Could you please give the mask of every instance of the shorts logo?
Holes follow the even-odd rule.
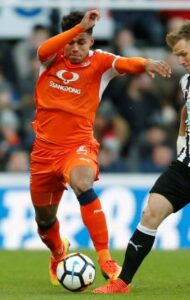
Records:
[[[76,152],[78,154],[88,154],[88,150],[87,150],[85,145],[83,145],[79,147]]]
[[[69,84],[70,82],[77,81],[79,79],[79,75],[77,73],[68,71],[66,70],[59,70],[56,74],[58,78],[62,80],[64,84]]]

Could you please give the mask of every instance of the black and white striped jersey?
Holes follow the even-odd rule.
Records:
[[[178,155],[177,159],[189,167],[190,167],[190,74],[185,74],[182,78],[180,82],[181,87],[185,103],[187,110],[186,128],[185,143],[184,147],[183,147]]]

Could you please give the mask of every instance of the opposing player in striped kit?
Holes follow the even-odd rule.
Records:
[[[177,31],[169,33],[166,37],[167,44],[170,46],[173,52],[178,58],[179,64],[183,66],[188,73],[182,77],[180,83],[184,99],[184,105],[181,111],[181,115],[179,133],[177,141],[177,159],[173,161],[166,171],[160,176],[152,188],[150,192],[148,203],[142,214],[141,220],[129,241],[126,251],[121,273],[120,274],[117,280],[113,280],[107,285],[97,288],[92,292],[97,293],[127,293],[130,291],[132,279],[146,256],[151,251],[156,235],[158,226],[160,225],[167,216],[180,210],[190,202],[190,22],[187,22]]]

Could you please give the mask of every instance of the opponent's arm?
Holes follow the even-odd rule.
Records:
[[[160,60],[147,59],[140,57],[135,57],[127,58],[121,57],[116,60],[115,65],[115,69],[120,73],[127,73],[138,74],[146,72],[153,78],[154,78],[156,73],[159,74],[164,77],[168,77],[168,79],[171,75],[171,69],[169,65],[165,62]]]
[[[58,51],[62,49],[68,42],[81,33],[85,31],[94,26],[96,22],[99,18],[99,12],[96,10],[92,10],[87,12],[86,12],[83,18],[80,23],[69,30],[66,31],[56,35],[57,36],[52,37],[41,44],[38,50],[38,56],[41,62],[45,62],[52,59]]]
[[[186,106],[185,104],[182,108],[180,116],[180,123],[178,135],[177,142],[177,152],[178,156],[181,150],[185,145],[186,139],[185,140],[186,125],[185,120],[186,122],[187,116]]]

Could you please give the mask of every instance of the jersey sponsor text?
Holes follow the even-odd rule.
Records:
[[[81,90],[79,89],[78,89],[71,87],[63,85],[58,84],[52,81],[50,81],[49,86],[55,89],[56,89],[66,92],[77,94],[81,94]]]

